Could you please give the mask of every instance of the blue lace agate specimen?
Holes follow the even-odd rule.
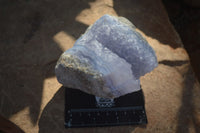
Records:
[[[114,98],[136,91],[140,90],[140,82],[139,78],[147,73],[151,71],[158,65],[156,56],[154,51],[144,38],[137,32],[134,25],[129,21],[125,18],[121,17],[116,17],[108,15],[104,15],[91,26],[87,29],[85,33],[77,40],[72,48],[64,52],[59,59],[55,68],[55,71],[58,81],[65,86],[71,88],[79,89],[90,94],[100,97],[109,98]]]

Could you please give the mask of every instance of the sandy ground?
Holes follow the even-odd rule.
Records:
[[[144,1],[146,0],[113,0],[70,0],[46,0],[34,1],[30,0],[24,1],[21,0],[15,1],[8,0],[0,2],[0,55],[0,86],[0,114],[13,122],[21,128],[24,132],[31,133],[61,133],[68,132],[72,133],[87,132],[103,132],[154,133],[200,133],[200,86],[192,71],[189,58],[178,35],[169,21],[166,11],[160,0]],[[83,34],[87,27],[104,14],[109,14],[117,16],[124,16],[134,23],[140,33],[144,36],[155,51],[159,62],[159,66],[155,70],[141,78],[141,85],[144,92],[146,104],[145,104],[149,123],[145,126],[127,126],[96,128],[72,129],[65,129],[63,124],[64,122],[64,89],[57,81],[54,72],[54,68],[57,60],[62,52],[73,46],[73,44],[78,37]]]
[[[165,6],[169,16],[170,20],[179,34],[181,38],[185,48],[189,55],[191,64],[196,76],[200,82],[200,64],[199,60],[200,56],[200,1],[198,0],[163,0]]]

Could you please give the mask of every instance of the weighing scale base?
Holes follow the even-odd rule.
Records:
[[[147,119],[144,104],[144,98],[142,90],[125,95],[115,99],[108,99],[96,97],[93,95],[88,94],[76,89],[66,88],[65,89],[65,126],[66,128],[77,127],[87,127],[108,126],[130,125],[148,124],[147,123]]]

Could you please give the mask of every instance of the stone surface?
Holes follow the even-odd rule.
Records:
[[[148,72],[152,71],[157,65],[157,59],[154,51],[144,38],[137,32],[134,25],[129,21],[125,18],[121,17],[116,17],[108,15],[104,15],[91,26],[87,29],[86,33],[77,40],[72,48],[63,53],[57,63],[55,68],[55,72],[59,82],[65,86],[70,88],[79,89],[83,91],[100,97],[109,98],[114,98],[136,91],[140,90],[140,82],[139,78],[144,75]]]
[[[200,6],[200,1],[198,0],[184,0],[184,2],[188,4],[190,6],[191,6],[199,8]]]
[[[169,21],[167,14],[160,0],[114,0],[98,0],[94,1],[90,0],[62,0],[18,1],[12,2],[8,1],[1,1],[0,7],[1,13],[0,29],[0,56],[0,113],[17,125],[26,133],[91,133],[93,132],[98,133],[157,133],[196,133],[200,132],[200,86],[198,82],[195,78],[191,68],[190,61],[178,35]],[[147,126],[122,126],[94,128],[81,128],[65,129],[64,124],[64,90],[58,82],[55,76],[54,71],[57,59],[64,51],[73,46],[74,42],[86,29],[90,25],[106,13],[113,15],[124,16],[134,23],[136,28],[154,49],[159,63],[157,68],[152,71],[141,78],[141,84],[145,97],[145,104],[148,120]],[[68,46],[62,45],[67,43]]]
[[[190,61],[193,69],[199,81],[200,81],[200,64],[199,60],[200,56],[200,37],[199,39],[200,33],[200,8],[193,7],[198,6],[197,2],[199,2],[200,5],[200,1],[198,0],[185,0],[185,2],[183,1],[173,1],[165,0],[165,2],[164,3],[170,19],[175,28],[179,34],[181,38],[185,48],[187,51],[191,60]],[[187,3],[193,3],[193,6],[188,6]]]

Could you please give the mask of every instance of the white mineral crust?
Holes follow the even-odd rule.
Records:
[[[77,89],[79,89],[87,93],[92,94],[96,96],[107,98],[114,98],[133,92],[140,90],[140,82],[139,78],[149,72],[153,70],[157,65],[157,59],[154,51],[144,38],[137,32],[134,25],[130,21],[125,18],[121,17],[116,17],[108,15],[104,15],[91,26],[87,29],[85,33],[77,40],[72,48],[64,52],[59,59],[55,68],[55,71],[58,81],[66,87]]]

